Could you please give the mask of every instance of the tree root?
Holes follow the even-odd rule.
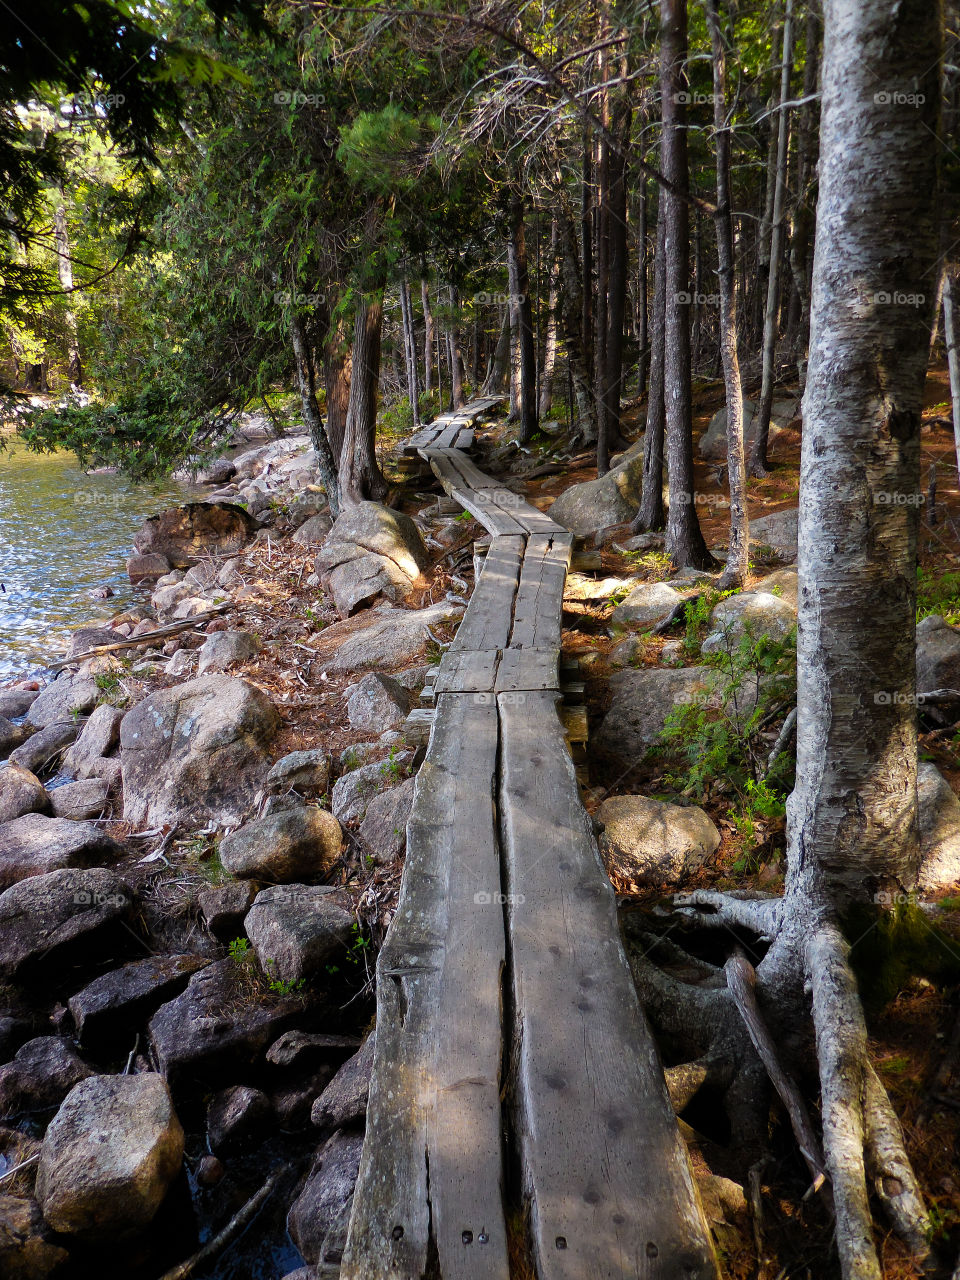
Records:
[[[869,1060],[866,1025],[845,937],[831,916],[811,912],[812,928],[787,931],[783,900],[698,891],[673,900],[682,917],[703,927],[748,930],[776,945],[756,969],[757,1001],[739,959],[727,964],[725,987],[721,970],[688,954],[674,942],[647,934],[634,922],[627,926],[628,935],[642,944],[642,953],[631,950],[630,963],[641,998],[656,1028],[695,1049],[690,1061],[666,1071],[671,1098],[680,1110],[707,1084],[725,1091],[725,1108],[738,1117],[733,1130],[743,1137],[743,1076],[752,1076],[747,1096],[756,1115],[757,1073],[767,1080],[757,1049],[775,1083],[784,1076],[761,1012],[764,1008],[781,1038],[797,1030],[788,1020],[798,1006],[790,999],[784,1003],[785,972],[792,967],[795,993],[807,992],[812,1019],[821,1094],[823,1153],[821,1158],[806,1111],[795,1085],[784,1098],[801,1150],[812,1171],[827,1168],[836,1221],[836,1240],[844,1280],[882,1280],[868,1192],[873,1189],[893,1227],[919,1263],[929,1257],[924,1204],[904,1144],[901,1128],[886,1091]],[[693,977],[689,983],[658,968],[652,958]]]

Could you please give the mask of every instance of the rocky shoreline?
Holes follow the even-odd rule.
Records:
[[[331,523],[306,436],[263,443],[209,469],[210,499],[151,516],[138,532],[127,572],[150,596],[105,624],[78,629],[55,680],[22,680],[0,691],[0,1066],[0,1272],[19,1280],[91,1275],[162,1278],[224,1228],[239,1233],[253,1211],[262,1214],[255,1248],[267,1275],[300,1279],[338,1272],[360,1155],[373,1045],[373,959],[395,907],[423,733],[411,713],[467,602],[477,531],[445,499],[410,498],[411,515],[373,502],[358,504]],[[603,780],[625,775],[647,756],[676,705],[714,695],[701,658],[757,626],[776,638],[788,634],[796,616],[795,513],[769,518],[765,536],[787,563],[742,593],[713,603],[695,656],[669,637],[650,656],[650,633],[713,580],[692,572],[652,583],[644,572],[573,571],[566,587],[571,614],[599,605],[606,629],[578,649],[595,703],[591,758]],[[675,886],[700,873],[717,852],[722,833],[703,809],[595,787],[587,792],[614,885]],[[950,883],[960,862],[960,802],[932,764],[920,771],[927,888]],[[607,478],[568,488],[558,506],[578,529],[604,527],[638,461],[627,455]],[[960,633],[933,617],[918,629],[922,688],[960,687]]]

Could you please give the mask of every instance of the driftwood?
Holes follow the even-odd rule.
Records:
[[[49,670],[57,672],[68,666],[80,663],[92,657],[132,648],[144,646],[194,628],[219,616],[233,607],[232,602],[220,605],[205,613],[176,623],[172,623],[136,637],[125,638],[118,642],[98,646],[50,665]]]
[[[186,1280],[202,1264],[223,1250],[248,1223],[273,1192],[286,1169],[281,1165],[266,1181],[217,1234],[192,1256],[165,1273],[160,1280]]]

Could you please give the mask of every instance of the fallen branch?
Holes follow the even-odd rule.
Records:
[[[221,615],[233,606],[232,601],[218,606],[202,614],[176,623],[172,623],[135,637],[128,637],[114,643],[97,646],[84,652],[59,661],[49,666],[50,671],[58,672],[67,666],[77,664],[92,657],[131,648],[148,645],[159,639],[164,639],[196,627]]]
[[[763,778],[763,782],[769,777],[779,756],[786,748],[796,729],[798,711],[795,706],[787,717],[772,750],[769,755]]]
[[[760,1011],[755,995],[756,973],[739,946],[726,962],[725,969],[728,987],[754,1046],[788,1114],[797,1143],[813,1178],[813,1190],[820,1190],[826,1180],[825,1165],[806,1105],[793,1079],[780,1064],[774,1042]]]
[[[222,1230],[189,1258],[164,1274],[160,1280],[186,1280],[200,1265],[221,1251],[248,1223],[275,1189],[285,1170],[281,1165],[230,1220]]]

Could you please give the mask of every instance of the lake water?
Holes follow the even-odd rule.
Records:
[[[67,633],[81,625],[111,618],[136,597],[125,574],[125,561],[132,549],[132,537],[145,517],[168,506],[178,504],[197,494],[181,484],[137,485],[117,474],[86,474],[72,453],[34,454],[15,441],[0,453],[0,682],[46,665],[61,653]],[[106,600],[93,599],[94,589],[110,585],[117,594]]]

